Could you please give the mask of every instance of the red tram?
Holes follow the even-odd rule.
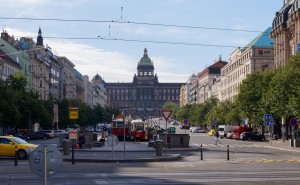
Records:
[[[129,121],[128,119],[123,116],[125,115],[120,114],[119,115],[115,117],[112,121],[111,130],[112,128],[112,134],[118,137],[119,140],[124,140],[124,135],[125,133],[125,138],[126,140],[129,139],[130,135],[129,126]],[[124,122],[125,120],[125,124]]]
[[[144,121],[142,119],[138,119],[136,120],[132,120],[130,124],[131,126],[131,140],[136,141],[142,141],[149,140],[148,132],[147,130],[150,122]]]

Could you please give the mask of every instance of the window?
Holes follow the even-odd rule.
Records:
[[[263,50],[258,50],[258,54],[261,55],[263,55]]]

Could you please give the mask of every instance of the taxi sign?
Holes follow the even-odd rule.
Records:
[[[78,108],[76,107],[69,107],[69,119],[78,119]]]

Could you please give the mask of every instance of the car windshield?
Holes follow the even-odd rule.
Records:
[[[16,143],[21,144],[28,144],[25,140],[15,137],[13,139]]]

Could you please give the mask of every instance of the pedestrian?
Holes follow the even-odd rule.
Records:
[[[221,142],[217,139],[219,139],[219,135],[218,131],[216,131],[214,136],[215,138],[215,145],[219,144],[217,143],[221,144]]]
[[[81,133],[78,140],[78,144],[80,149],[82,149],[82,145],[85,144],[85,138],[83,134]]]

